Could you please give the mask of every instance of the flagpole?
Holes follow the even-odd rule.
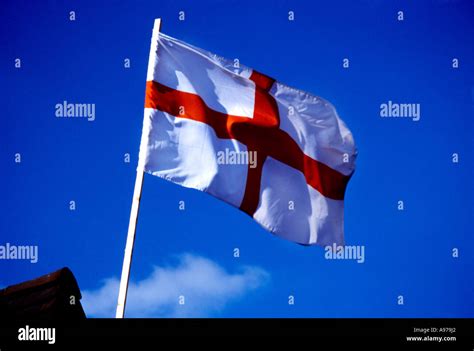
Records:
[[[134,191],[131,210],[128,231],[123,263],[119,292],[116,314],[116,318],[123,318],[124,316],[125,306],[127,297],[129,280],[131,264],[133,252],[136,230],[139,208],[143,184],[144,174],[143,170],[137,169]]]
[[[136,230],[138,216],[143,185],[144,175],[143,169],[139,166],[137,171],[133,196],[130,217],[123,263],[116,313],[116,318],[124,318],[124,315],[127,297],[130,273]],[[161,25],[161,19],[155,19],[152,38],[151,49],[156,48],[159,33]]]

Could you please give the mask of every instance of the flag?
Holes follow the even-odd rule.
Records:
[[[346,187],[355,167],[356,150],[352,135],[331,104],[322,98],[287,86],[257,71],[241,65],[238,61],[226,59],[161,33],[155,28],[152,39],[147,76],[144,118],[138,169],[185,187],[192,188],[208,193],[244,211],[263,227],[276,235],[301,244],[331,245],[344,243],[343,218],[343,203]]]

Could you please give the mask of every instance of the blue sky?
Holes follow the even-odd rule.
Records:
[[[153,18],[162,17],[162,32],[261,71],[285,83],[328,99],[353,133],[359,152],[355,173],[348,186],[345,203],[345,244],[365,246],[365,262],[326,260],[322,247],[304,247],[272,236],[243,213],[206,194],[180,187],[149,175],[145,177],[131,277],[133,292],[128,307],[132,316],[311,317],[474,317],[474,241],[471,223],[474,211],[473,184],[474,48],[470,42],[474,35],[474,7],[470,1],[318,1],[180,1],[100,2],[87,1],[3,2],[0,14],[0,83],[3,110],[0,137],[1,176],[4,197],[0,205],[0,245],[39,245],[39,261],[0,260],[0,286],[11,285],[66,266],[72,269],[84,294],[84,305],[89,316],[111,316],[116,300],[116,286],[121,270],[142,124],[145,78]],[[390,101],[421,104],[421,120],[380,118],[380,104]],[[55,105],[64,101],[96,104],[96,120],[55,118]],[[185,201],[186,211],[178,210],[178,201]],[[69,21],[69,11],[76,11],[76,21]],[[404,11],[404,21],[397,21],[397,11]],[[124,153],[131,153],[131,163],[124,163]],[[125,58],[131,59],[131,68],[123,68]],[[185,305],[178,305],[179,295],[186,296]],[[459,154],[459,163],[452,163],[452,153]],[[76,201],[76,211],[69,210],[69,201]],[[399,200],[404,201],[404,211],[396,209]],[[295,13],[295,21],[288,21],[288,11]],[[459,60],[459,68],[452,68],[453,57]],[[240,248],[240,258],[233,257],[234,248]],[[15,68],[15,58],[21,58],[21,68]],[[349,68],[343,68],[343,58],[349,58]],[[15,153],[21,153],[21,163],[15,163]],[[294,305],[287,304],[289,295],[294,296]],[[185,21],[178,20],[179,12],[184,11]],[[459,249],[459,257],[453,258],[453,248]],[[405,304],[396,304],[401,294]]]

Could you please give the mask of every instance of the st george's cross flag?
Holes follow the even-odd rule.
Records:
[[[147,77],[144,119],[139,159],[139,170],[165,179],[185,187],[197,189],[210,194],[244,211],[263,227],[276,235],[301,244],[344,245],[343,218],[343,203],[346,187],[355,167],[356,150],[352,135],[331,104],[321,98],[287,86],[259,72],[161,33],[155,28],[152,38]]]

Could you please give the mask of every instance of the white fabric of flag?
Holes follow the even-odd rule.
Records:
[[[322,98],[290,87],[256,71],[158,32],[154,31],[149,59],[143,128],[139,160],[139,169],[183,186],[206,192],[242,210],[269,231],[279,236],[301,244],[340,245],[344,243],[344,196],[347,185],[355,167],[356,149],[352,135],[331,104]]]

